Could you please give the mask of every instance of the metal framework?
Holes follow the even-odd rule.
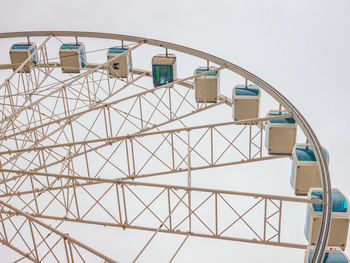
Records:
[[[239,121],[226,121],[214,123],[204,117],[215,110],[226,111],[232,104],[230,99],[221,94],[218,103],[195,103],[193,88],[193,74],[155,88],[149,84],[150,71],[135,68],[127,79],[109,77],[108,67],[118,56],[103,63],[88,64],[81,74],[70,75],[59,73],[60,64],[49,56],[47,45],[53,41],[62,43],[62,37],[80,37],[109,39],[129,41],[131,53],[142,46],[151,45],[182,52],[218,64],[218,70],[229,70],[256,84],[275,99],[295,119],[314,148],[321,167],[324,192],[322,225],[313,262],[321,262],[327,241],[330,221],[331,201],[329,172],[318,140],[310,126],[298,110],[280,93],[264,81],[247,71],[229,62],[193,49],[166,42],[129,36],[99,33],[57,31],[53,32],[35,32],[1,33],[0,38],[35,37],[46,37],[37,48],[39,63],[28,74],[22,70],[34,54],[21,64],[0,86],[0,207],[0,242],[20,254],[18,261],[25,259],[36,262],[73,262],[99,259],[105,262],[118,262],[112,258],[60,231],[61,224],[68,222],[145,230],[154,232],[151,238],[136,256],[136,262],[158,232],[181,235],[185,237],[171,258],[172,262],[188,238],[194,236],[304,249],[306,244],[298,244],[284,240],[281,236],[283,207],[285,203],[300,203],[319,202],[300,198],[193,187],[191,181],[191,172],[213,168],[286,157],[268,155],[263,146],[264,122],[282,117],[261,118]],[[145,182],[141,180],[175,175],[184,173],[187,178],[186,185],[174,185]],[[250,221],[248,216],[258,209],[259,220]],[[3,64],[0,69],[12,69],[13,64]],[[195,117],[203,121],[198,124],[192,124]],[[47,220],[58,223],[56,227],[47,224]],[[213,70],[199,74],[210,74]]]

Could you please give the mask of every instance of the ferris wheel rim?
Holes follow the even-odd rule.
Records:
[[[314,148],[316,160],[320,163],[323,193],[323,205],[322,220],[314,257],[312,262],[321,262],[326,249],[330,227],[331,213],[332,209],[331,182],[327,163],[323,153],[322,147],[316,135],[311,126],[300,112],[285,96],[272,86],[262,79],[241,67],[228,61],[204,52],[191,48],[173,43],[142,37],[118,34],[97,32],[77,31],[24,31],[22,32],[8,32],[0,33],[0,38],[35,37],[54,36],[77,37],[97,38],[106,39],[122,40],[143,43],[150,45],[157,46],[174,50],[209,61],[224,67],[229,70],[234,72],[252,82],[261,88],[283,106],[287,110],[292,113],[294,118],[299,126],[303,131],[307,139]]]

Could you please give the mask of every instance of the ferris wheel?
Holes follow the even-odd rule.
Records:
[[[154,262],[181,262],[198,261],[181,253],[191,239],[259,245],[267,247],[298,249],[304,252],[303,262],[350,262],[343,251],[346,246],[350,216],[347,198],[336,188],[332,188],[328,168],[331,153],[322,147],[310,125],[290,101],[268,83],[239,66],[209,54],[190,48],[167,42],[132,36],[101,33],[61,31],[0,33],[1,46],[8,45],[7,55],[10,62],[1,64],[0,118],[0,242],[12,252],[6,260],[20,262],[144,262],[146,253],[151,253]],[[279,161],[288,164],[288,176],[283,172],[278,179],[291,185],[292,195],[260,192],[251,189],[267,189],[272,179],[262,172],[267,162],[270,173],[279,172]],[[160,235],[163,239],[154,249],[152,245]],[[289,215],[301,208],[302,212],[291,219]],[[288,232],[289,226],[297,221],[299,225]],[[245,180],[250,189],[239,186]],[[302,241],[294,236],[305,235]],[[147,236],[136,236],[140,231]]]

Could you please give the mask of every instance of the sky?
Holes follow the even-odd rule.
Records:
[[[296,106],[311,124],[321,143],[330,153],[330,169],[332,186],[341,189],[345,195],[350,196],[350,184],[348,164],[350,140],[349,133],[350,123],[349,119],[350,113],[349,103],[350,91],[349,83],[350,55],[349,51],[350,43],[349,31],[350,27],[350,2],[345,0],[275,1],[258,0],[176,1],[157,0],[141,1],[65,1],[10,1],[0,0],[0,32],[48,30],[89,31],[132,35],[162,40],[194,48],[217,56],[232,62],[252,72],[274,86]],[[250,250],[256,251],[257,257],[267,257],[270,247],[219,241],[198,240],[192,247],[186,242],[183,254],[195,261],[206,259],[228,262],[233,255],[227,252],[234,246],[249,254]],[[290,253],[292,262],[301,257],[302,253],[291,250],[280,250],[272,261],[262,259],[261,262],[276,262],[278,257]],[[201,244],[215,256],[201,256]],[[286,183],[277,192],[287,191],[291,192]],[[8,60],[0,56],[0,64]],[[268,192],[271,188],[265,188],[260,192]],[[253,172],[255,166],[246,168]],[[154,246],[161,249],[161,243]],[[255,259],[250,253],[249,260]],[[267,166],[266,173],[272,168]],[[350,254],[349,248],[345,251]]]

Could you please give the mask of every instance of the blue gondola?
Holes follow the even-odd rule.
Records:
[[[257,86],[251,85],[238,85],[233,88],[232,97],[232,103],[233,101],[232,110],[232,114],[234,121],[258,118],[259,114],[260,100],[260,90]]]
[[[121,55],[110,63],[108,69],[109,75],[112,77],[116,77],[127,78],[129,73],[132,71],[132,63],[131,54],[130,52],[125,56]],[[107,60],[109,60],[116,56],[117,56],[129,50],[129,47],[125,46],[121,47],[112,47],[108,49],[107,54]]]
[[[322,187],[322,183],[320,171],[319,164],[316,160],[313,149],[309,144],[298,144],[293,148],[292,155],[292,170],[291,174],[290,181],[296,195],[307,195],[310,188],[314,187]],[[329,164],[329,154],[326,149],[323,149],[324,154],[327,164]]]
[[[32,66],[36,66],[38,62],[37,48],[35,43],[29,42],[31,43],[21,43],[13,44],[10,49],[10,54],[11,62],[13,66],[13,70],[15,71],[29,56],[33,54],[32,58],[29,61],[22,69],[24,72],[29,73],[31,69]]]
[[[332,203],[331,224],[329,237],[328,242],[328,246],[336,246],[345,249],[346,245],[350,217],[350,213],[348,207],[348,200],[338,189],[334,188],[332,191]],[[319,233],[322,218],[323,204],[308,204],[306,217],[305,230],[305,235],[310,245],[315,245],[317,241]],[[323,193],[322,188],[311,188],[308,194],[308,198],[310,199],[323,200]]]
[[[341,248],[337,247],[327,247],[325,253],[324,259],[323,259],[322,263],[350,263],[349,260],[349,259],[344,253]],[[315,249],[315,247],[308,247],[305,254],[304,263],[311,263],[314,255]]]
[[[285,118],[266,121],[266,129],[265,145],[267,149],[269,154],[291,154],[294,146],[296,142],[296,137],[297,125],[293,117]],[[267,117],[274,117],[281,116],[289,114],[289,113],[285,111],[271,110],[267,115]]]
[[[86,54],[85,47],[84,43],[80,42],[76,43],[66,43],[62,44],[59,50],[60,59],[61,63],[62,71],[65,73],[80,73],[80,68],[85,68],[86,64]]]
[[[210,73],[194,78],[195,97],[197,103],[216,103],[218,99],[220,91],[220,85],[219,78],[220,74],[218,70]],[[208,71],[217,69],[214,67],[199,67],[194,71],[194,75],[197,75]]]
[[[177,74],[176,63],[176,56],[174,55],[168,54],[170,55],[157,55],[152,58],[152,68],[153,84],[155,87],[167,84],[172,82],[177,79],[176,78]]]

